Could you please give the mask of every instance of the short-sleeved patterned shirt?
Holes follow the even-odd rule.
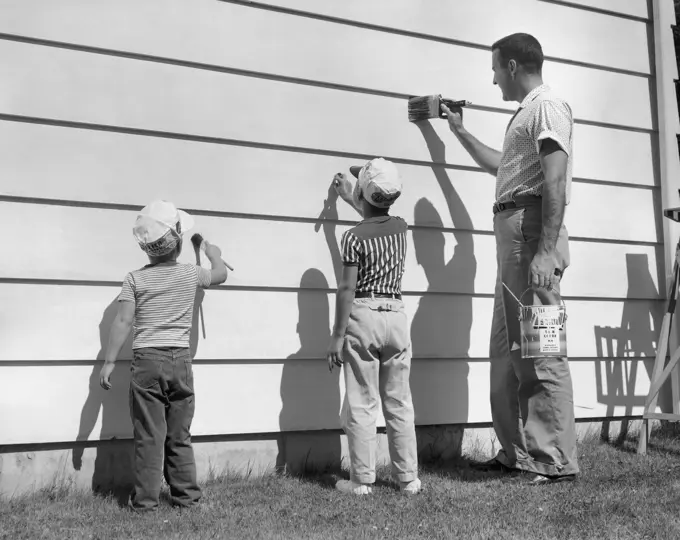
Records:
[[[207,269],[189,264],[182,264],[174,261],[148,265],[142,268],[128,273],[125,277],[118,300],[134,302],[135,308],[133,331],[133,349],[148,347],[190,347],[190,334],[193,318],[193,310],[197,287],[209,288],[211,281],[211,273]]]
[[[567,102],[553,94],[546,84],[534,88],[525,98],[508,124],[504,140],[500,164],[496,178],[496,202],[508,202],[521,195],[541,195],[544,180],[539,158],[540,144],[545,139],[552,139],[568,154],[566,186],[566,203],[570,202],[573,156],[573,120],[572,111]]]
[[[344,233],[341,240],[341,254],[343,264],[347,266],[358,266],[356,292],[369,292],[383,294],[401,294],[401,285],[404,269],[407,245],[407,224],[402,218],[395,216],[383,216],[365,219],[356,226]]]

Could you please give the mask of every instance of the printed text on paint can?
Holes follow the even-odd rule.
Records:
[[[549,326],[548,328],[539,328],[539,349],[541,353],[560,353],[560,347],[559,330],[557,326]]]

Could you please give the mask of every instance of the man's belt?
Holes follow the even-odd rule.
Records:
[[[497,202],[493,204],[493,213],[496,214],[502,211],[512,209],[519,207],[524,207],[534,205],[540,203],[542,199],[538,196],[518,196],[516,200],[501,203]]]

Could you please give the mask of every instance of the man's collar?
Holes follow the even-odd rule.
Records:
[[[541,93],[550,89],[548,85],[544,83],[540,85],[535,88],[529,93],[519,105],[519,110],[525,107],[532,101]]]

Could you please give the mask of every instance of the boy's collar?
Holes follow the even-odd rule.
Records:
[[[380,222],[385,221],[391,218],[392,216],[388,214],[386,215],[374,216],[367,218],[363,219],[362,222],[363,223]]]

